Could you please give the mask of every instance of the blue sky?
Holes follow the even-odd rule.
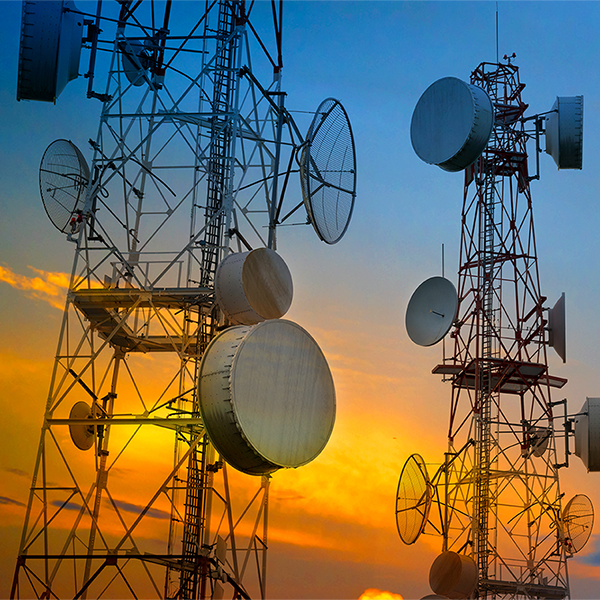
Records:
[[[357,145],[358,195],[352,223],[344,239],[331,248],[318,241],[310,227],[282,228],[279,249],[291,268],[296,294],[290,316],[315,334],[330,359],[338,387],[338,413],[343,433],[353,434],[350,415],[359,415],[373,430],[352,447],[358,457],[347,478],[352,485],[369,485],[368,462],[359,456],[378,457],[380,473],[390,480],[389,492],[380,490],[373,496],[392,499],[403,460],[435,439],[443,446],[449,391],[429,373],[440,357],[440,348],[413,348],[404,332],[404,310],[412,292],[424,279],[440,273],[440,246],[445,244],[446,276],[456,281],[463,178],[422,163],[412,151],[409,135],[410,117],[420,95],[434,80],[451,75],[466,80],[478,63],[496,59],[496,2],[376,2],[330,2],[285,1],[283,82],[289,110],[312,111],[329,95],[340,99],[350,116]],[[550,156],[541,156],[541,180],[531,182],[542,290],[552,304],[564,290],[567,300],[568,364],[549,354],[551,373],[570,379],[564,391],[573,414],[588,396],[600,395],[600,316],[597,309],[600,292],[600,184],[596,166],[600,161],[600,87],[598,63],[600,56],[600,2],[512,2],[499,1],[499,55],[516,53],[529,115],[550,110],[557,95],[584,95],[584,171],[558,171]],[[0,44],[3,68],[0,72],[0,264],[19,274],[32,276],[30,267],[49,272],[70,272],[73,249],[47,220],[38,194],[37,171],[45,147],[56,138],[70,138],[82,149],[95,136],[100,104],[85,98],[86,82],[82,77],[68,85],[56,105],[16,101],[15,96],[21,3],[2,1],[0,5]],[[61,312],[0,281],[0,328],[5,364],[19,356],[15,373],[3,371],[6,382],[0,401],[11,421],[3,420],[0,465],[15,481],[10,497],[26,502],[27,479],[9,471],[31,471],[44,398],[32,402],[31,415],[24,417],[15,407],[15,399],[28,398],[29,388],[43,389],[47,384]],[[394,557],[384,561],[374,548],[372,562],[321,548],[307,552],[285,546],[271,564],[282,573],[291,568],[314,575],[315,597],[334,597],[336,587],[356,597],[367,587],[380,587],[412,598],[429,592],[424,578],[429,566],[409,570],[412,548],[403,547],[394,531],[392,511],[389,527],[374,528],[338,522],[304,506],[307,529],[345,528],[358,544],[378,544]],[[570,562],[572,593],[575,598],[592,598],[600,577],[584,565],[597,562],[600,538],[597,528],[584,555]],[[561,473],[566,494],[587,493],[600,508],[600,475],[589,474],[574,456],[568,473]],[[370,383],[363,396],[349,392],[354,382],[350,373],[362,373]],[[12,573],[15,544],[2,550],[3,573]],[[14,504],[2,520],[16,531],[21,513]],[[15,433],[29,441],[18,459],[14,455]],[[421,396],[428,402],[421,412],[415,409],[414,399]],[[289,589],[305,589],[281,575]],[[298,120],[308,126],[311,117],[297,112]],[[318,465],[306,472],[319,481]],[[391,441],[392,435],[404,439],[400,448]],[[353,495],[351,490],[340,490],[340,498]],[[300,186],[290,192],[300,198]]]

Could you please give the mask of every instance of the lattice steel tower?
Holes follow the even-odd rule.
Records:
[[[438,277],[425,282],[412,298],[407,311],[407,330],[414,341],[427,346],[442,339],[449,330],[454,351],[432,371],[445,377],[452,387],[447,452],[443,463],[430,481],[424,461],[416,454],[408,460],[400,480],[396,510],[400,535],[406,543],[413,543],[428,524],[443,537],[442,552],[430,570],[430,584],[434,592],[456,598],[563,598],[569,595],[567,559],[573,552],[565,522],[570,520],[564,508],[559,483],[559,469],[568,464],[557,457],[569,440],[555,407],[567,401],[551,402],[551,390],[563,388],[567,380],[549,374],[547,354],[549,322],[539,278],[530,181],[539,177],[539,139],[545,128],[552,129],[552,120],[561,117],[564,129],[577,134],[568,151],[580,153],[575,164],[564,168],[581,168],[582,97],[570,98],[571,122],[556,106],[549,116],[526,117],[518,68],[508,59],[507,64],[483,63],[472,73],[470,85],[453,78],[440,79],[425,92],[415,110],[411,131],[416,152],[425,161],[465,174],[457,293],[449,281]],[[564,298],[549,312],[554,319],[552,344],[564,357]],[[536,141],[536,174],[529,174],[527,142]],[[430,142],[445,127],[449,133],[436,146]],[[454,110],[452,124],[443,121]],[[445,112],[440,107],[453,106],[461,106]]]
[[[320,161],[310,153],[314,125],[305,141],[285,107],[281,81],[282,1],[266,5],[273,24],[267,36],[251,23],[253,4],[239,0],[175,3],[119,1],[110,19],[100,1],[95,15],[85,15],[71,2],[24,2],[17,99],[55,100],[68,81],[76,77],[82,36],[90,51],[87,97],[102,102],[99,131],[89,142],[93,154],[90,169],[80,149],[66,139],[51,143],[41,161],[40,189],[48,217],[75,245],[75,255],[11,597],[130,597],[192,598],[223,597],[266,597],[266,568],[269,473],[283,466],[298,466],[313,459],[327,442],[333,422],[335,397],[330,393],[330,421],[312,455],[271,462],[251,472],[227,445],[217,451],[207,435],[208,423],[202,418],[198,384],[201,361],[211,339],[237,321],[215,299],[216,268],[231,254],[261,250],[252,266],[270,282],[286,270],[275,261],[276,227],[302,206],[302,201],[285,216],[284,197],[294,158],[303,147],[309,173]],[[355,199],[354,163],[337,169],[337,176],[351,170],[354,188],[341,191],[351,200],[344,231]],[[252,485],[227,468],[226,460],[241,470],[259,475]],[[96,73],[103,67],[108,74],[106,89],[98,93]],[[328,122],[332,107],[317,111],[316,122]],[[270,306],[257,321],[281,316]],[[330,189],[327,172],[320,169],[321,188]],[[320,354],[322,378],[331,375]],[[307,209],[319,198],[308,190]],[[261,85],[258,74],[268,72],[271,79]],[[243,423],[231,436],[244,437]],[[230,381],[238,377],[229,360]],[[258,288],[263,302],[268,288]]]

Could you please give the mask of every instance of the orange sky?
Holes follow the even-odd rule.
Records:
[[[403,546],[397,535],[394,518],[394,502],[398,476],[405,459],[413,452],[421,452],[433,472],[445,449],[446,387],[428,373],[439,349],[424,349],[424,357],[414,358],[414,352],[397,324],[369,326],[352,313],[352,305],[338,309],[336,316],[316,314],[298,302],[286,316],[306,326],[324,350],[333,372],[338,400],[337,422],[330,442],[321,455],[310,465],[273,474],[271,488],[270,517],[269,596],[274,597],[358,597],[368,589],[383,591],[381,598],[418,597],[428,592],[427,577],[429,566],[439,551],[439,539],[426,534],[412,547]],[[3,347],[0,366],[4,397],[19,400],[3,404],[8,407],[1,426],[0,460],[5,473],[2,497],[13,499],[0,505],[3,532],[3,581],[10,581],[31,473],[61,314],[59,297],[65,292],[66,275],[30,268],[29,273],[15,273],[6,264],[0,272],[3,295],[12,297],[32,319],[19,324],[21,334]],[[164,435],[164,452],[157,458],[149,458],[141,446],[131,455],[151,473],[154,462],[164,470],[170,468],[170,443]],[[145,504],[153,484],[145,478],[120,499],[135,504]],[[255,478],[233,476],[233,485],[241,499],[257,486]],[[160,358],[142,357],[148,364],[146,387],[160,372]],[[595,568],[578,562],[572,572],[587,578],[596,577]],[[569,492],[580,477],[577,464],[563,485]],[[310,586],[304,577],[290,578],[289,569],[310,574]],[[151,432],[142,436],[157,448],[158,438]],[[35,334],[41,321],[48,327],[43,336]],[[84,466],[88,456],[75,457]]]

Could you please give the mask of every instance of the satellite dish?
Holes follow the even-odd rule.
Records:
[[[273,250],[266,248],[259,248],[248,252],[230,254],[218,266],[215,279],[216,298],[219,305],[232,323],[250,325],[269,319],[281,318],[290,307],[293,295],[293,286],[290,272],[284,260]]]
[[[431,346],[440,341],[448,332],[456,317],[458,306],[458,297],[455,287],[448,279],[437,276],[424,281],[415,291],[409,302],[406,313],[406,327],[408,335],[414,343],[423,346]]]
[[[544,427],[533,427],[530,429],[529,436],[530,450],[532,455],[536,457],[541,457],[546,451],[552,437],[552,430]]]
[[[140,41],[126,38],[125,40],[119,43],[119,47],[122,53],[122,65],[124,73],[129,82],[136,86],[142,86],[146,80],[145,74],[148,70],[151,59],[147,45],[153,43],[149,40]]]
[[[43,155],[39,171],[40,192],[45,210],[52,223],[62,232],[66,233],[70,228],[71,219],[75,213],[83,208],[86,195],[86,190],[89,179],[89,168],[85,159],[80,151],[72,142],[60,138],[49,145]]]
[[[583,141],[583,96],[574,96],[570,97],[557,97],[552,109],[554,111],[546,118],[546,152],[552,156],[559,169],[582,169]]]
[[[574,496],[568,503],[563,512],[562,520],[564,529],[563,530],[564,539],[563,542],[567,548],[572,553],[577,553],[586,545],[589,539],[593,528],[594,518],[594,513],[593,506],[590,499],[585,495],[578,494]]]
[[[549,318],[548,322],[549,338],[548,344],[555,350],[564,363],[566,362],[566,321],[565,298],[564,291],[561,296],[549,311]]]
[[[301,187],[305,206],[312,224],[319,238],[329,244],[334,244],[342,238],[348,227],[352,214],[356,193],[356,161],[354,140],[351,126],[346,111],[340,102],[332,98],[328,98],[319,105],[307,135],[300,161]]]
[[[240,471],[256,475],[269,473],[281,468],[298,467],[312,461],[324,448],[331,434],[335,419],[335,392],[333,380],[326,359],[314,339],[301,327],[287,320],[276,319],[266,321],[253,326],[236,326],[226,329],[213,339],[205,352],[200,367],[198,388],[202,418],[208,434],[215,447],[227,462]]]
[[[56,1],[39,1],[23,0],[17,88],[17,100],[33,100],[55,102],[69,81],[77,78],[82,44],[83,17],[73,12],[77,10],[74,3],[70,0]]]
[[[582,461],[588,470],[593,472],[600,471],[600,398],[586,398],[586,401],[580,410],[580,414],[576,416],[574,429],[575,445],[575,453]]]
[[[68,425],[71,438],[76,447],[83,451],[88,450],[94,445],[95,437],[95,426],[91,424],[89,425],[77,423]],[[69,415],[69,419],[92,419],[92,412],[90,407],[85,401],[79,401],[73,405]]]
[[[403,542],[408,545],[413,544],[421,534],[427,522],[432,499],[432,488],[423,458],[417,454],[412,454],[405,463],[400,476],[397,492],[396,505],[396,521],[398,532]]]
[[[489,96],[483,89],[453,77],[446,77],[435,82],[422,94],[413,113],[411,123],[411,141],[415,152],[425,163],[437,165],[444,170],[451,172],[461,171],[473,163],[481,154],[490,138],[494,122],[494,112],[492,102]]]
[[[476,563],[471,557],[451,551],[445,551],[437,557],[430,568],[429,579],[430,587],[434,593],[452,599],[464,599],[469,598],[475,589],[478,578],[478,571]]]

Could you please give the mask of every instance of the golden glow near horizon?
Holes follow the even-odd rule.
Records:
[[[388,591],[384,591],[374,588],[367,588],[361,595],[358,600],[404,600],[403,596],[399,594],[393,593]]]

